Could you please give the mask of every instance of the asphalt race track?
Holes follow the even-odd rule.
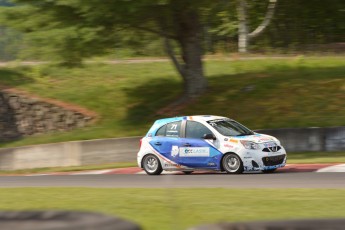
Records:
[[[202,188],[214,188],[218,187],[229,188],[345,188],[345,172],[329,172],[325,173],[305,172],[278,172],[271,174],[249,174],[231,175],[223,173],[217,174],[166,175],[154,176],[150,176],[143,174],[121,174],[99,175],[70,175],[24,176],[6,176],[0,177],[0,188],[9,187],[87,187],[110,188]]]

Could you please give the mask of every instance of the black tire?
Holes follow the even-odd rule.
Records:
[[[243,163],[239,156],[233,153],[229,153],[225,155],[224,156],[222,160],[222,166],[224,170],[225,171],[230,174],[239,174],[243,172]]]
[[[278,169],[270,169],[268,170],[262,170],[262,172],[267,174],[272,173],[273,173]]]
[[[148,175],[160,175],[163,170],[161,164],[159,160],[155,155],[151,154],[149,154],[144,157],[142,165],[143,165],[143,168]]]
[[[188,175],[192,174],[193,171],[181,171],[185,174]]]

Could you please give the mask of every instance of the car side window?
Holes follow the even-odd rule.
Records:
[[[179,122],[175,122],[169,123],[163,126],[156,132],[156,136],[176,137],[180,137],[181,121],[177,121]]]
[[[160,127],[156,133],[156,136],[165,136],[166,130],[166,125],[162,126],[161,129]]]
[[[212,131],[211,131],[204,125],[198,122],[192,121],[187,121],[186,130],[186,138],[192,138],[201,139],[203,138],[205,134],[212,134]]]

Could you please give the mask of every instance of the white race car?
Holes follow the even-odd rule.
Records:
[[[196,116],[187,116],[161,119],[156,121],[150,129],[144,138],[141,139],[141,145],[137,157],[138,166],[145,170],[148,175],[159,175],[163,170],[170,171],[181,171],[188,174],[198,170],[206,170],[225,171],[228,173],[241,173],[245,171],[255,171],[272,172],[286,164],[286,151],[277,138],[267,135],[256,133],[247,128],[234,120],[225,117],[205,115],[200,115]]]

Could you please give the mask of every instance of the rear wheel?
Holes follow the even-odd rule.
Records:
[[[192,173],[194,171],[183,171],[184,174],[188,175]]]
[[[143,167],[145,171],[148,175],[160,175],[163,170],[159,160],[157,157],[151,154],[150,154],[146,156],[145,156],[143,160]]]
[[[272,173],[276,171],[276,169],[271,169],[267,170],[262,170],[263,173]]]
[[[228,153],[230,154],[227,154],[223,157],[222,162],[223,169],[228,173],[235,174],[239,174],[243,172],[243,165],[242,161],[238,155],[232,153]]]

